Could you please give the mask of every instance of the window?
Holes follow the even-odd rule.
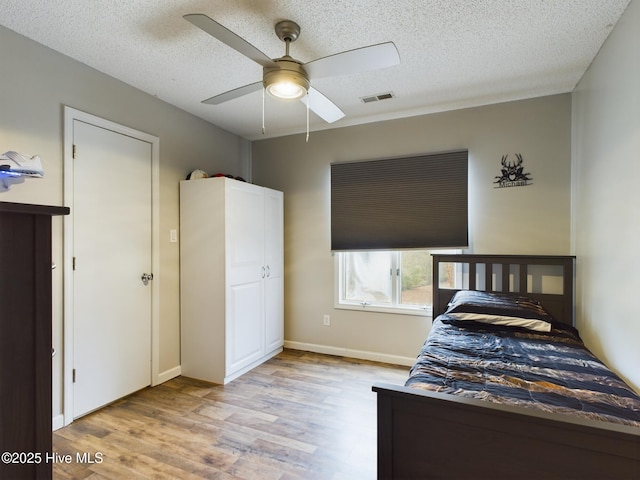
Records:
[[[400,251],[357,251],[336,253],[337,261],[337,295],[336,308],[359,309],[367,309],[373,311],[422,315],[430,315],[432,311],[432,264],[431,253],[437,251],[423,250],[404,250]],[[437,253],[460,253],[457,251],[446,251],[438,250]],[[454,282],[455,278],[449,278],[449,282]]]

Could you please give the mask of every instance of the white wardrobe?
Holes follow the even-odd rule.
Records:
[[[225,177],[181,181],[180,186],[181,353],[181,370],[183,375],[221,384],[227,383],[282,351],[284,340],[283,315],[283,193]]]

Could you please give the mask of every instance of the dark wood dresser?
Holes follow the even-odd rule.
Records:
[[[52,270],[51,216],[69,214],[69,208],[4,202],[0,202],[0,452],[3,456],[0,465],[0,478],[52,478],[52,462],[46,460],[52,451]]]

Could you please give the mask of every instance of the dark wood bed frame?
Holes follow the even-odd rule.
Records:
[[[371,388],[377,393],[378,479],[426,479],[431,478],[470,479],[640,479],[640,429],[624,425],[588,420],[568,415],[551,414],[526,408],[502,405],[480,400],[386,384],[376,384]],[[469,289],[476,290],[476,283],[484,283],[491,292],[499,282],[508,289],[510,272],[519,272],[518,290],[510,293],[537,298],[556,319],[572,324],[574,315],[574,256],[454,255],[434,255],[433,274],[433,318],[444,311],[455,290],[439,288],[439,267],[441,263],[463,263],[468,265]],[[527,292],[529,265],[562,267],[562,294],[541,294]],[[500,268],[502,277],[500,282],[494,280]],[[484,268],[484,280],[475,281]],[[511,270],[512,265],[520,266]]]

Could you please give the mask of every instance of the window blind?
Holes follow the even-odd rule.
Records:
[[[423,248],[468,247],[468,150],[418,156],[331,164],[331,250],[359,250]]]

